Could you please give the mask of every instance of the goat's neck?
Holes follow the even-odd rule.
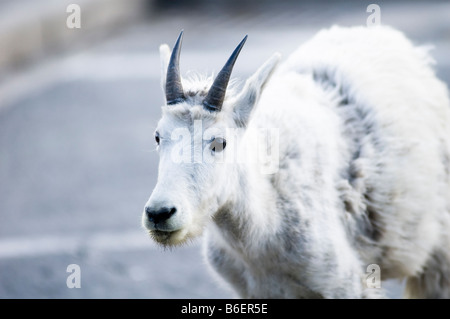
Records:
[[[242,246],[246,247],[253,244],[260,238],[266,237],[268,233],[273,232],[277,224],[275,210],[276,201],[271,199],[275,196],[270,185],[270,175],[262,173],[259,165],[252,161],[247,161],[234,164],[232,167],[233,174],[230,174],[229,182],[223,192],[227,194],[226,199],[220,207],[214,216],[214,221],[218,231],[228,243],[233,243],[238,246]]]

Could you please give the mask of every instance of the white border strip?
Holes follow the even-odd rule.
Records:
[[[116,233],[96,233],[91,235],[81,236],[55,236],[33,237],[5,238],[0,238],[0,259],[30,257],[60,254],[73,254],[79,251],[100,251],[105,252],[135,250],[154,250],[159,248],[150,238],[143,229],[142,231],[131,231]]]

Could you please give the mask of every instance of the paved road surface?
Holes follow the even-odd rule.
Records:
[[[252,16],[249,11],[239,14],[179,14],[163,15],[135,25],[107,40],[87,49],[53,57],[12,76],[0,86],[0,298],[228,298],[234,295],[214,279],[202,259],[200,240],[192,245],[169,251],[156,247],[140,227],[141,211],[155,183],[157,161],[152,134],[160,113],[162,94],[159,84],[159,64],[158,45],[167,41],[171,46],[181,29],[185,30],[181,64],[183,74],[190,69],[209,72],[218,71],[232,50],[245,34],[249,34],[249,39],[236,65],[234,75],[243,78],[249,75],[276,50],[286,55],[322,27],[338,24],[348,25],[365,24],[368,15],[365,11],[367,4],[313,7],[300,6],[284,11],[275,7]],[[450,8],[445,4],[432,5],[417,4],[413,5],[402,3],[382,6],[382,23],[392,24],[402,29],[417,43],[435,43],[438,75],[450,83],[450,61],[447,56],[450,48],[450,28],[442,22],[449,16]],[[78,264],[81,270],[81,288],[69,289],[66,284],[69,264]],[[390,297],[399,297],[401,289],[397,284],[388,286]]]

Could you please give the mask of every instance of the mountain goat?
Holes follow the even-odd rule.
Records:
[[[171,53],[167,44],[160,47],[166,103],[154,134],[160,158],[157,183],[144,209],[142,223],[152,238],[164,247],[180,245],[204,233],[206,257],[210,264],[242,298],[368,298],[385,297],[381,289],[367,287],[367,266],[373,264],[379,267],[381,279],[406,278],[405,297],[424,298],[450,298],[450,107],[446,85],[435,77],[426,48],[413,46],[402,33],[386,26],[344,28],[336,26],[320,32],[277,67],[280,57],[278,53],[272,56],[241,86],[229,82],[232,69],[246,39],[240,43],[216,78],[181,79],[179,62],[182,32]]]

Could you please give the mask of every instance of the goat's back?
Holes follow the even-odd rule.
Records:
[[[293,72],[308,75],[326,91],[332,91],[340,97],[333,111],[341,117],[341,135],[347,135],[349,143],[356,143],[351,148],[352,152],[346,159],[350,168],[349,182],[363,204],[354,206],[361,208],[357,214],[366,215],[373,223],[376,229],[372,239],[376,241],[377,253],[386,275],[413,274],[418,272],[433,250],[442,243],[442,238],[447,236],[450,223],[450,111],[447,89],[444,83],[437,79],[431,66],[433,62],[428,53],[427,48],[414,46],[403,34],[388,27],[378,26],[369,28],[363,27],[345,28],[335,27],[321,32],[294,52],[278,70],[278,74]],[[369,257],[373,261],[374,255],[369,253]]]

